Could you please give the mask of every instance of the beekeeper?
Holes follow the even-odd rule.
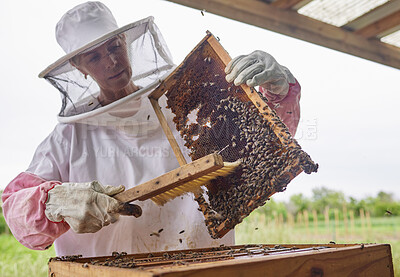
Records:
[[[92,256],[110,255],[114,251],[132,253],[172,250],[234,244],[234,231],[230,232],[221,239],[215,240],[208,234],[203,216],[191,193],[177,198],[160,207],[149,201],[140,202],[142,217],[119,216],[119,202],[110,196],[145,182],[178,167],[178,163],[146,97],[174,67],[169,51],[152,17],[146,18],[119,28],[109,9],[100,2],[87,2],[74,7],[63,16],[56,26],[56,38],[66,54],[39,74],[62,93],[62,107],[58,117],[59,123],[48,137],[39,145],[27,170],[19,174],[5,189],[2,196],[4,217],[16,239],[30,249],[43,250],[54,244],[57,256],[75,255]],[[288,70],[277,63],[273,57],[263,51],[256,51],[250,54],[235,58],[226,68],[227,80],[236,84],[246,83],[251,86],[260,86],[260,88],[294,135],[299,118],[300,86]]]

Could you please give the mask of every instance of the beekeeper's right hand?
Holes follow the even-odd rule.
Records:
[[[86,183],[65,183],[56,186],[48,192],[48,197],[46,204],[45,214],[48,219],[54,222],[66,221],[74,232],[79,233],[93,233],[108,225],[117,221],[119,217],[119,210],[121,206],[120,202],[110,196],[114,195],[120,192],[124,191],[124,186],[105,186],[96,181]]]

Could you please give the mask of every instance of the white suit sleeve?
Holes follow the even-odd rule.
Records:
[[[27,170],[26,171],[34,174],[46,180],[55,180],[63,182],[69,182],[69,163],[71,147],[70,144],[73,128],[70,124],[59,124],[47,138],[39,145]]]

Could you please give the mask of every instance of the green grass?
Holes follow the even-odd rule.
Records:
[[[0,277],[16,277],[23,276],[25,277],[30,276],[34,277],[39,276],[47,276],[48,268],[47,263],[50,257],[54,257],[55,255],[54,246],[45,251],[35,251],[27,248],[22,245],[10,234],[0,234]]]
[[[362,222],[359,217],[354,221],[352,229],[349,221],[347,229],[343,220],[335,223],[332,219],[327,227],[324,221],[320,221],[316,224],[317,228],[314,228],[314,222],[310,221],[307,228],[305,223],[299,224],[290,224],[277,221],[272,218],[266,218],[261,212],[255,211],[240,224],[236,228],[236,244],[261,243],[265,244],[302,243],[328,243],[333,240],[337,243],[388,243],[392,246],[393,263],[396,276],[400,277],[400,217],[371,218],[370,222]],[[12,235],[0,234],[0,277],[31,276],[47,276],[47,272],[48,268],[47,263],[49,258],[55,256],[55,252],[53,247],[45,251],[34,251],[22,246]]]
[[[338,222],[338,224],[331,220],[327,226],[324,221],[319,221],[314,229],[314,222],[310,221],[307,227],[304,223],[300,224],[290,224],[278,221],[271,218],[267,218],[260,212],[254,212],[241,223],[236,228],[236,243],[239,244],[261,243],[266,244],[278,244],[325,243],[332,241],[339,243],[386,243],[391,245],[395,275],[400,277],[400,217],[391,217],[371,218],[370,222],[362,222],[360,218],[355,219],[352,229],[349,220],[346,228],[343,220]]]

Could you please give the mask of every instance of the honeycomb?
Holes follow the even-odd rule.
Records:
[[[186,58],[182,63],[165,81],[163,89],[167,98],[167,108],[171,110],[174,115],[173,121],[180,135],[184,140],[190,157],[193,161],[212,153],[219,153],[225,162],[233,162],[240,159],[241,163],[229,176],[219,177],[206,184],[207,188],[204,193],[198,193],[195,198],[205,217],[205,223],[212,238],[220,238],[257,208],[265,204],[274,193],[284,191],[291,180],[303,171],[307,173],[316,172],[318,167],[291,136],[288,129],[276,114],[267,104],[268,100],[259,92],[244,85],[235,87],[233,83],[228,83],[225,79],[224,69],[230,60],[229,56],[212,34],[207,35]]]

